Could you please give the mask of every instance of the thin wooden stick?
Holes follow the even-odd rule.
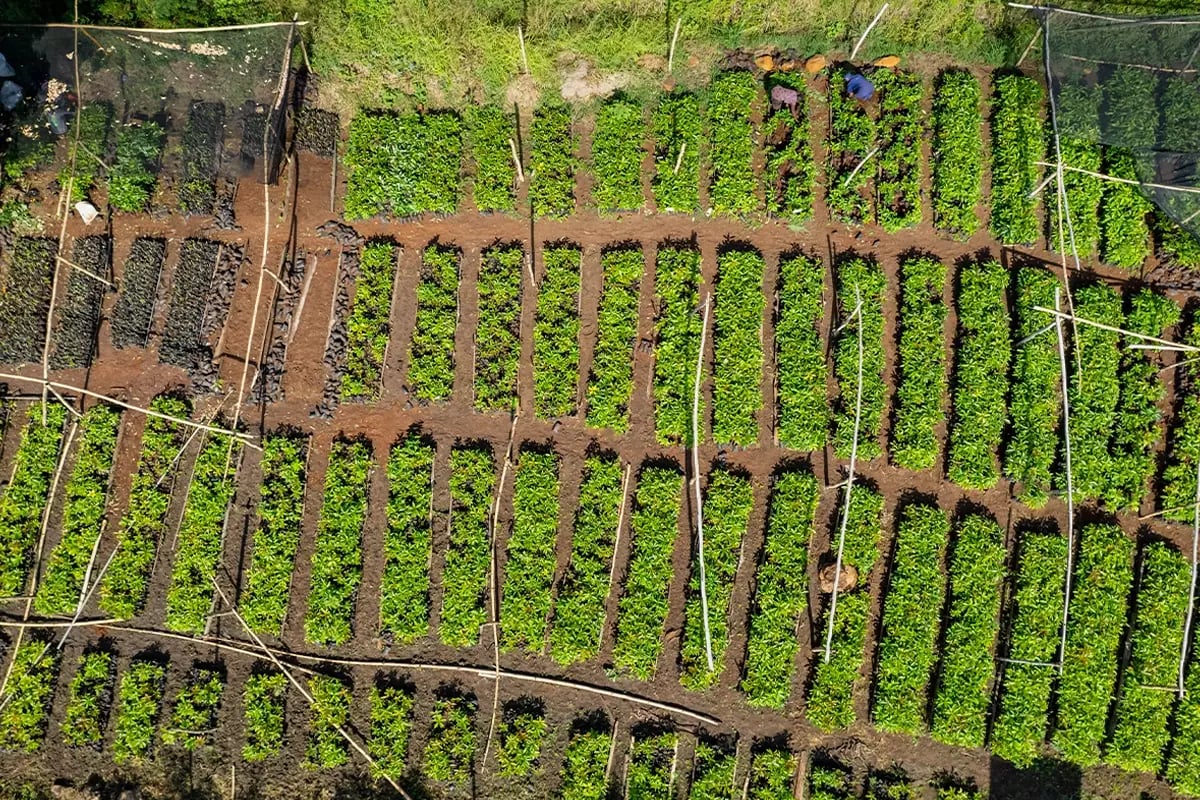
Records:
[[[517,172],[519,182],[524,183],[524,176],[521,162],[514,139],[510,137],[509,140],[510,148],[513,162]]]
[[[1064,593],[1064,604],[1060,632],[1060,643],[1058,657],[1058,668],[1060,672],[1064,661],[1071,590],[1072,584],[1074,533],[1074,509],[1070,421],[1070,405],[1068,393],[1068,376],[1061,316],[1056,316],[1056,327],[1061,376],[1063,413],[1065,467],[1067,490],[1067,522],[1068,546]],[[1056,311],[1060,303],[1060,289],[1056,287],[1055,294]]]
[[[673,170],[673,174],[678,174],[678,172],[681,167],[683,157],[686,150],[686,142],[681,143],[681,144]]]
[[[1179,192],[1183,193],[1200,194],[1200,187],[1195,187],[1180,185],[1161,184],[1118,177],[1064,164],[1060,165],[1048,162],[1038,161],[1036,165],[1047,167],[1058,167],[1065,171],[1073,172],[1106,181],[1125,184]]]
[[[61,390],[69,394],[78,394],[94,398],[128,410],[155,417],[184,426],[234,437],[243,440],[247,446],[257,449],[262,449],[252,442],[250,434],[237,432],[192,421],[185,418],[174,417],[148,408],[139,407],[96,392],[56,381],[51,381],[9,373],[0,373],[0,380],[23,382],[41,385],[48,388]]]
[[[858,52],[868,35],[889,8],[889,3],[885,2],[875,17],[859,37],[850,55],[850,60],[853,61],[856,57]]]
[[[1182,343],[1172,342],[1168,340],[1131,331],[1092,320],[1073,314],[1067,314],[1057,308],[1049,308],[1035,305],[1034,310],[1049,314],[1064,319],[1071,320],[1079,324],[1093,327],[1110,332],[1156,344],[1161,345],[1163,349],[1200,353],[1200,348]],[[1126,345],[1131,349],[1136,345]]]
[[[51,620],[17,621],[0,619],[0,628],[11,629],[48,629],[76,627],[92,627],[116,624],[125,621],[120,618],[105,618],[92,620]]]
[[[623,480],[623,486],[612,557],[610,565],[610,575],[608,585],[608,595],[612,594],[615,581],[615,571],[624,523],[629,490],[631,479],[632,463],[627,463]],[[599,636],[598,648],[603,648],[604,635],[608,622],[606,609]]]
[[[877,146],[870,151],[863,158],[846,177],[843,182],[843,186],[848,186],[850,182],[855,176],[870,160],[873,157],[879,152],[880,148]]]
[[[707,329],[709,321],[710,298],[706,295],[703,307],[703,320],[695,374],[692,415],[692,451],[693,481],[696,509],[696,529],[698,552],[699,575],[703,628],[707,668],[710,673],[714,671],[708,603],[706,587],[706,573],[703,526],[703,510],[700,481],[699,450],[700,446],[699,429],[699,396]]]
[[[89,277],[115,290],[114,284],[93,272],[57,254],[55,259],[60,263],[72,268]]]
[[[1185,619],[1184,635],[1181,645],[1177,685],[1179,699],[1183,698],[1185,694],[1184,682],[1186,666],[1186,659],[1190,641],[1194,615],[1198,568],[1200,568],[1200,459],[1197,459],[1197,482],[1193,514],[1191,572],[1188,599],[1187,615]]]
[[[528,61],[522,26],[518,25],[518,34],[524,74],[528,75],[530,71]]]
[[[669,49],[668,65],[667,70],[669,74],[673,71],[673,59],[679,34],[681,29],[682,17],[678,17],[675,26]]]

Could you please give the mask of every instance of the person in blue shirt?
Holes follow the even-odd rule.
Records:
[[[875,92],[875,88],[871,81],[861,74],[856,72],[848,72],[845,74],[846,90],[850,95],[861,101],[871,100]]]

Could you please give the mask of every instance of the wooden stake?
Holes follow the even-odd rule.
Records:
[[[692,416],[692,454],[694,490],[696,507],[696,528],[698,551],[699,575],[705,649],[707,668],[710,673],[714,671],[714,663],[712,654],[711,635],[706,585],[706,570],[704,548],[702,496],[700,486],[699,449],[700,445],[698,416],[699,412],[699,396],[707,329],[709,321],[710,298],[706,295],[703,307],[703,321],[695,375]]]
[[[524,183],[524,176],[521,162],[514,139],[510,137],[508,141],[509,143],[513,162],[517,172],[519,182]]]
[[[680,147],[674,167],[673,174],[677,174],[681,166],[686,148],[686,142],[682,142]]]
[[[519,24],[518,29],[518,34],[524,74],[528,75],[530,71],[528,61],[527,54],[523,32],[523,28]]]
[[[673,58],[676,47],[678,37],[681,29],[682,17],[677,18],[677,19],[670,45],[669,52],[667,72],[670,73],[673,71]]]

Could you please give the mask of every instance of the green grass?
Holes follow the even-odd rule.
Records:
[[[630,523],[631,550],[619,602],[613,658],[615,667],[641,680],[653,679],[664,647],[663,641],[669,602],[667,590],[673,577],[672,556],[678,535],[683,477],[676,464],[645,464],[639,472]]]
[[[0,498],[0,596],[10,597],[23,594],[34,547],[41,531],[43,514],[49,497],[51,481],[59,461],[59,450],[64,431],[65,410],[61,405],[52,403],[45,407],[46,425],[42,424],[43,405],[31,404],[26,414],[27,422],[22,432],[11,477]]]
[[[38,587],[35,603],[36,612],[44,616],[73,614],[79,602],[85,575],[104,525],[116,444],[122,416],[112,407],[101,404],[92,407],[84,414],[77,436],[80,440],[74,463],[65,486],[65,502],[59,543],[49,554]]]
[[[523,448],[517,462],[514,481],[512,529],[507,544],[500,618],[502,622],[502,646],[506,649],[522,648],[535,653],[544,652],[548,617],[551,606],[551,587],[556,565],[556,548],[559,508],[559,462],[555,453]]]
[[[197,634],[204,633],[213,603],[213,581],[217,574],[226,517],[234,496],[241,447],[236,441],[225,435],[209,434],[205,439],[194,466],[182,517],[175,538],[175,555],[167,594],[166,627],[172,630]]]
[[[778,400],[777,435],[781,446],[799,450],[817,450],[824,447],[829,433],[829,407],[826,394],[827,364],[820,329],[823,314],[824,266],[819,259],[802,253],[795,253],[780,259],[775,326],[775,348]]]
[[[622,466],[617,458],[597,456],[586,458],[575,517],[569,566],[557,589],[550,636],[550,655],[558,664],[568,665],[595,657],[598,652],[605,621],[605,602],[609,589],[616,534],[621,513],[622,489]]]
[[[725,469],[713,469],[709,474],[703,502],[706,579],[704,597],[707,601],[707,624],[711,646],[711,668],[709,664],[707,641],[705,635],[705,617],[701,601],[699,549],[693,547],[689,580],[684,612],[684,626],[680,660],[680,681],[683,686],[694,691],[709,689],[717,685],[724,670],[725,655],[729,642],[729,609],[742,546],[754,500],[752,484],[748,476]]]
[[[303,519],[308,439],[282,432],[264,437],[261,467],[262,478],[258,508],[259,525],[253,535],[250,561],[245,589],[240,599],[240,611],[249,626],[258,633],[276,635],[280,634],[287,611],[292,578]]]
[[[485,605],[490,558],[489,541],[490,520],[489,515],[496,476],[492,452],[479,446],[455,447],[451,452],[449,485],[451,505],[449,542],[442,573],[443,592],[439,632],[443,643],[456,646],[471,646],[479,641],[479,627],[486,621]]]
[[[137,765],[150,757],[155,739],[155,724],[159,715],[166,673],[165,666],[153,661],[134,659],[121,678],[117,699],[116,728],[112,748],[113,760],[119,765],[128,764]]]
[[[479,296],[479,319],[475,334],[474,403],[477,411],[508,411],[516,407],[520,349],[521,301],[525,254],[518,242],[491,247],[483,252],[477,284]]]
[[[544,270],[538,290],[533,336],[534,409],[537,416],[547,418],[572,415],[575,411],[579,368],[579,298],[581,274],[581,252],[578,247],[563,244],[545,248],[542,254]]]
[[[325,477],[323,501],[312,559],[310,586],[305,624],[305,640],[311,644],[328,645],[344,644],[351,639],[355,599],[362,576],[362,536],[367,510],[372,457],[368,441],[338,439],[331,446]]]
[[[756,250],[729,249],[718,255],[718,273],[714,319],[713,413],[712,428],[714,440],[722,445],[751,446],[758,440],[758,413],[762,405],[761,383],[764,359],[762,325],[764,307],[763,284],[764,259]]]
[[[115,659],[112,653],[101,650],[94,650],[85,653],[78,658],[76,671],[70,685],[70,695],[61,729],[63,743],[69,746],[99,748],[102,744],[108,715],[115,668]]]
[[[808,472],[791,468],[774,476],[771,493],[765,543],[754,581],[755,585],[748,635],[744,673],[740,686],[750,705],[783,708],[791,694],[795,657],[800,644],[797,633],[807,607],[807,557],[809,542],[814,532],[814,518],[819,497],[817,480]]]
[[[633,389],[633,363],[638,331],[638,311],[640,280],[644,266],[644,255],[640,249],[615,248],[604,251],[601,256],[601,265],[604,275],[598,311],[596,342],[586,390],[588,427],[608,428],[618,433],[624,433],[629,427],[629,405]]]
[[[430,613],[430,588],[429,569],[432,553],[432,508],[434,444],[413,432],[392,445],[387,467],[389,489],[384,538],[384,569],[380,587],[380,628],[382,635],[399,644],[411,643],[428,632]]]
[[[876,662],[872,717],[880,730],[918,736],[927,728],[927,696],[936,662],[945,580],[941,567],[950,527],[947,514],[934,506],[913,503],[904,509],[897,526],[894,560],[883,604],[881,641]]]
[[[173,480],[177,466],[176,459],[185,441],[184,428],[155,416],[146,419],[138,465],[132,480],[128,504],[116,534],[117,550],[100,584],[100,606],[107,613],[118,618],[131,618],[140,611],[147,593],[150,569],[153,564],[158,544],[166,532],[166,516],[170,506]],[[186,401],[168,396],[160,396],[151,401],[150,409],[174,417],[187,417],[189,407]]]

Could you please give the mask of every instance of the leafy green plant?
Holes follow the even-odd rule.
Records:
[[[116,727],[112,750],[113,760],[118,764],[138,764],[150,757],[155,739],[155,724],[159,715],[166,673],[165,666],[154,661],[135,659],[123,675],[118,689]]]
[[[840,323],[833,348],[838,391],[834,407],[834,446],[838,456],[848,458],[854,445],[856,416],[858,417],[857,442],[857,459],[865,461],[878,457],[882,452],[879,442],[887,389],[884,376],[886,360],[883,344],[884,332],[883,300],[887,289],[886,277],[877,262],[852,255],[837,267],[837,302]],[[859,337],[862,341],[861,416],[857,414],[859,394]]]
[[[783,746],[767,746],[752,753],[747,787],[746,800],[790,800],[794,797],[793,785],[798,763],[797,757]]]
[[[58,652],[49,641],[31,635],[15,649],[7,672],[5,704],[0,710],[0,749],[17,752],[32,753],[39,751],[45,733],[59,666]]]
[[[502,622],[502,646],[507,649],[522,647],[535,653],[543,653],[551,601],[551,586],[556,566],[556,548],[559,508],[559,462],[556,454],[523,447],[516,465],[513,494],[513,516],[512,529],[507,544],[500,618]]]
[[[827,661],[823,647],[814,653],[806,701],[808,717],[818,728],[828,731],[849,727],[856,719],[854,695],[864,682],[861,670],[863,665],[867,623],[871,602],[868,583],[869,574],[879,556],[879,545],[882,535],[883,497],[873,490],[860,484],[850,492],[850,504],[842,550],[843,568],[853,568],[857,575],[857,583],[851,588],[839,591]],[[827,632],[831,602],[827,604],[821,616],[818,631]],[[830,544],[836,552],[837,540]]]
[[[1050,248],[1066,253],[1075,252],[1082,258],[1088,258],[1098,249],[1100,234],[1099,210],[1104,192],[1104,180],[1070,169],[1062,172],[1065,206],[1061,210],[1057,203],[1049,203],[1047,243]],[[1101,157],[1099,121],[1101,93],[1098,87],[1071,85],[1060,88],[1057,99],[1057,116],[1060,133],[1058,146],[1064,166],[1099,173],[1101,169]],[[1047,136],[1052,157],[1055,152],[1052,128],[1047,123]]]
[[[990,747],[993,753],[1022,767],[1032,764],[1045,741],[1050,694],[1056,671],[1053,661],[1057,653],[1064,605],[1064,582],[1067,554],[1067,542],[1064,536],[1028,531],[1021,536],[1014,613],[1006,656],[1009,660],[1002,674],[999,705],[990,734]]]
[[[970,514],[957,521],[949,565],[949,601],[931,729],[934,738],[947,744],[969,747],[983,747],[992,693],[995,651],[998,637],[1002,590],[1004,585],[1006,552],[1001,527],[988,516]]]
[[[688,796],[689,800],[726,800],[733,797],[737,787],[736,780],[737,754],[733,742],[721,740],[711,740],[702,735],[697,742],[693,760],[693,771]]]
[[[113,654],[102,650],[92,650],[81,655],[77,663],[77,668],[70,685],[70,695],[61,729],[63,742],[70,747],[88,747],[99,748],[102,742],[112,697],[115,662]]]
[[[790,223],[803,223],[812,218],[817,167],[811,148],[806,84],[801,76],[781,72],[769,76],[767,87],[768,95],[773,86],[780,85],[797,92],[797,114],[785,107],[769,113],[763,122],[765,151],[764,182],[766,208],[770,214],[785,219]]]
[[[59,185],[65,192],[69,187],[69,200],[71,204],[84,200],[92,189],[101,168],[99,159],[106,155],[113,118],[113,108],[110,102],[100,101],[83,104],[76,118],[69,123],[69,130],[64,137],[68,143],[66,159],[57,176]]]
[[[814,521],[819,495],[817,480],[808,472],[790,468],[773,477],[765,543],[755,578],[755,586],[748,634],[744,673],[740,686],[750,705],[783,708],[791,694],[795,657],[800,644],[797,632],[807,607],[807,551],[814,529]]]
[[[398,115],[378,112],[362,112],[351,121],[344,159],[348,172],[344,209],[348,220],[364,219],[388,212],[399,217],[408,217],[425,212],[452,213],[456,210],[461,189],[461,166],[463,143],[463,122],[453,112],[436,112]]]
[[[941,567],[950,527],[946,513],[934,506],[915,503],[904,508],[897,526],[894,560],[882,611],[882,636],[876,664],[872,717],[876,726],[882,730],[918,736],[926,729],[927,695],[935,666],[945,583]]]
[[[455,447],[451,452],[449,485],[451,504],[449,546],[446,552],[442,578],[443,593],[439,633],[444,643],[456,646],[471,646],[478,642],[480,626],[486,621],[485,602],[490,561],[489,538],[489,513],[495,481],[495,470],[492,452],[480,446]]]
[[[458,319],[459,249],[432,244],[423,251],[420,279],[416,291],[417,312],[409,353],[408,382],[415,397],[425,401],[444,401],[450,398],[454,385],[454,340]]]
[[[411,643],[428,632],[430,612],[430,587],[429,568],[432,551],[431,518],[435,445],[413,432],[392,445],[387,467],[389,489],[383,550],[385,561],[380,590],[380,627],[382,635],[400,644]]]
[[[474,384],[475,408],[480,411],[506,411],[515,408],[520,354],[520,326],[523,266],[525,256],[520,244],[512,243],[490,248],[484,252],[477,282],[479,297],[479,319],[475,334],[475,377]]]
[[[258,762],[279,754],[283,748],[285,717],[285,701],[289,680],[281,673],[267,673],[253,673],[247,678],[243,694],[243,704],[246,739],[242,751],[242,758],[249,763]]]
[[[613,737],[609,729],[580,728],[572,733],[565,748],[560,792],[562,800],[606,800],[609,792],[609,782],[606,768],[611,757]]]
[[[976,210],[982,199],[982,164],[983,160],[981,94],[978,79],[967,70],[947,69],[940,73],[935,85],[933,108],[932,183],[932,202],[934,221],[937,228],[957,238],[966,239],[978,229],[980,223]]]
[[[351,690],[340,678],[316,674],[309,677],[308,690],[311,695],[309,733],[302,767],[309,769],[333,769],[345,764],[348,758],[347,743],[339,732],[339,728],[344,728],[349,720],[351,696]]]
[[[1011,351],[1011,335],[1007,296],[1009,271],[997,261],[985,261],[964,266],[960,271],[957,300],[958,330],[953,396],[954,412],[949,438],[947,475],[951,480],[967,489],[987,489],[1000,478],[995,455],[1000,447],[1007,417],[1007,400]]]
[[[341,376],[340,395],[343,400],[375,401],[379,399],[382,388],[382,374],[390,333],[390,317],[394,276],[397,270],[395,246],[389,241],[371,241],[363,247],[347,328],[345,372]]]
[[[121,128],[117,135],[116,152],[108,176],[108,203],[115,209],[132,213],[144,212],[157,186],[157,178],[155,173],[158,168],[165,137],[163,129],[154,121],[145,121],[138,124],[130,124]]]
[[[1111,468],[1108,446],[1116,423],[1116,410],[1121,382],[1118,376],[1121,359],[1120,334],[1090,325],[1076,325],[1069,393],[1072,478],[1076,502],[1101,497],[1107,487]],[[1116,290],[1103,283],[1096,283],[1077,288],[1074,293],[1075,313],[1083,318],[1117,328],[1123,327],[1122,298]],[[1064,474],[1061,483],[1064,489],[1066,483]]]
[[[195,463],[182,517],[175,540],[176,552],[167,593],[166,626],[171,630],[200,634],[204,632],[213,603],[213,584],[220,556],[225,521],[234,495],[241,447],[236,440],[222,434],[208,434]]]
[[[279,635],[287,611],[293,572],[303,518],[308,438],[282,432],[268,435],[264,438],[261,466],[262,477],[258,510],[259,524],[254,534],[246,586],[239,603],[242,616],[256,633]]]
[[[538,417],[548,418],[571,415],[575,412],[579,367],[579,299],[581,272],[581,250],[576,246],[564,244],[545,248],[542,256],[544,271],[539,285],[533,335],[534,410]]]
[[[1037,509],[1046,504],[1051,486],[1052,470],[1060,441],[1059,425],[1062,408],[1060,363],[1055,329],[1049,326],[1053,321],[1048,314],[1036,310],[1037,306],[1054,309],[1058,280],[1051,272],[1031,267],[1021,267],[1016,272],[1016,342],[1014,351],[1011,408],[1012,429],[1004,457],[1005,474],[1020,487],[1019,500]]]
[[[885,231],[893,232],[921,223],[921,181],[922,141],[926,133],[924,106],[924,84],[920,73],[882,70],[873,76],[880,96],[878,127],[879,150],[875,160],[878,220]]]
[[[875,220],[871,199],[874,193],[872,177],[875,170],[867,167],[866,160],[876,147],[876,124],[863,106],[845,90],[846,71],[840,68],[831,69],[828,77],[830,125],[828,133],[826,170],[826,204],[832,218],[836,221],[854,225],[869,223]]]
[[[99,403],[87,411],[80,422],[80,443],[70,475],[66,482],[64,507],[60,540],[47,559],[35,599],[35,607],[40,615],[72,614],[78,605],[87,568],[103,528],[110,487],[110,478],[121,416],[113,407]]]
[[[1004,244],[1029,244],[1038,240],[1037,198],[1031,195],[1039,183],[1040,169],[1037,165],[1043,154],[1044,142],[1041,121],[1042,89],[1036,81],[1023,75],[1005,74],[993,79],[991,172],[992,179],[990,227],[992,234]]]
[[[704,562],[706,575],[707,625],[701,600],[699,548],[694,549],[684,611],[684,627],[681,648],[680,682],[686,688],[697,691],[716,687],[724,670],[725,655],[729,641],[729,607],[742,545],[754,501],[753,488],[748,476],[721,467],[710,471],[704,497]],[[706,627],[711,641],[711,666],[706,645]]]
[[[780,258],[775,329],[775,352],[778,393],[777,435],[781,446],[799,450],[815,450],[823,448],[828,437],[829,411],[826,393],[827,367],[825,350],[820,333],[820,326],[824,311],[824,267],[819,259],[800,252]]]
[[[699,209],[700,149],[702,129],[699,104],[695,95],[679,92],[662,96],[652,115],[652,133],[654,141],[655,173],[652,184],[656,207],[659,212],[693,213]]]
[[[395,779],[400,778],[406,770],[408,745],[413,723],[413,712],[414,700],[411,692],[399,686],[373,686],[370,697],[370,733],[367,745],[368,751],[374,761],[372,774]]]
[[[756,442],[758,433],[758,413],[762,405],[761,383],[764,358],[763,351],[762,323],[764,306],[763,285],[764,260],[756,249],[731,249],[718,254],[718,273],[714,319],[713,415],[712,425],[713,437],[717,443],[750,446]]]
[[[557,589],[550,635],[550,655],[558,663],[566,665],[593,658],[598,652],[605,621],[605,601],[608,594],[615,540],[621,513],[622,491],[621,464],[618,459],[606,456],[591,456],[586,459],[575,517],[569,566]]]
[[[598,310],[596,341],[586,390],[588,427],[609,428],[618,433],[624,433],[629,427],[629,404],[633,388],[633,361],[638,331],[638,310],[640,278],[644,267],[644,256],[640,249],[619,247],[602,251],[601,266],[604,275]]]
[[[616,668],[644,681],[654,677],[662,651],[669,597],[664,588],[669,586],[673,576],[672,557],[677,537],[683,478],[676,464],[646,464],[640,469],[630,522],[631,551],[619,602],[613,660]]]
[[[592,200],[601,211],[637,210],[643,206],[641,168],[645,153],[643,146],[645,127],[641,105],[625,98],[616,98],[605,102],[596,114],[591,150],[592,168],[595,180],[592,192]]]
[[[530,778],[539,771],[539,759],[548,734],[548,725],[543,709],[537,707],[536,701],[526,698],[506,704],[504,719],[499,728],[498,772],[502,777],[517,778]]]
[[[223,676],[215,670],[202,668],[194,671],[189,680],[177,697],[169,724],[163,729],[162,740],[165,745],[178,745],[188,750],[195,750],[207,741],[209,736],[215,731],[218,706],[224,689]]]
[[[1174,699],[1170,693],[1152,688],[1170,686],[1175,683],[1179,652],[1182,647],[1190,581],[1189,566],[1178,551],[1163,542],[1150,542],[1142,549],[1141,570],[1137,588],[1136,615],[1132,629],[1130,659],[1122,677],[1112,735],[1105,750],[1105,761],[1131,771],[1159,772],[1171,735],[1169,724]]]
[[[509,212],[515,209],[515,184],[516,174],[509,143],[516,140],[516,127],[511,116],[498,106],[472,106],[466,114],[468,150],[471,160],[474,165],[473,196],[476,209],[482,212]]]
[[[423,763],[425,775],[432,780],[446,783],[465,784],[470,780],[474,769],[474,753],[476,741],[474,726],[475,703],[473,699],[458,694],[435,699]]]
[[[0,318],[7,322],[0,330],[0,362],[10,364],[39,362],[43,354],[45,330],[50,306],[51,280],[56,265],[57,245],[55,240],[45,237],[19,237],[13,244],[7,262],[2,291],[0,291]]]
[[[532,145],[529,164],[530,179],[528,193],[533,215],[549,217],[565,217],[573,213],[575,204],[574,185],[576,162],[574,154],[576,143],[570,112],[563,106],[543,106],[534,112],[530,133]]]
[[[852,784],[852,775],[850,769],[838,763],[823,758],[819,761],[815,756],[808,770],[808,800],[852,800],[859,797]]]
[[[183,429],[179,425],[157,417],[148,417],[145,422],[138,466],[132,480],[128,504],[116,534],[117,550],[100,583],[100,606],[107,613],[118,618],[131,618],[140,610],[145,600],[150,572],[159,542],[166,531],[166,517],[170,504],[178,456],[184,443]],[[186,418],[190,407],[185,400],[161,394],[151,401],[150,409],[174,418]]]
[[[331,446],[325,477],[323,500],[311,565],[310,589],[305,624],[305,640],[311,644],[332,645],[344,644],[351,638],[355,596],[362,578],[362,531],[366,519],[372,461],[370,445],[367,441],[338,439]]]
[[[1177,700],[1171,723],[1173,737],[1165,772],[1167,780],[1175,790],[1193,796],[1200,795],[1200,650],[1196,646],[1195,634],[1193,635],[1192,648],[1185,675],[1183,696]]]
[[[658,249],[655,277],[656,306],[658,313],[655,322],[655,363],[654,386],[656,436],[660,444],[667,445],[692,442],[693,391],[704,316],[699,311],[700,254],[695,248],[665,246]],[[702,396],[697,416],[701,421],[705,415],[704,401]]]
[[[11,478],[0,496],[0,596],[11,597],[24,593],[32,553],[42,527],[42,517],[49,499],[51,482],[58,463],[66,413],[62,405],[50,404],[45,407],[45,424],[43,424],[43,405],[31,404],[26,414],[27,422],[22,431]]]
[[[937,429],[945,420],[944,397],[946,390],[946,352],[944,332],[946,309],[942,299],[945,286],[945,267],[935,257],[919,256],[902,261],[898,379],[895,398],[896,407],[890,445],[892,460],[898,465],[915,471],[934,467],[940,450]]]
[[[1155,474],[1157,466],[1156,446],[1163,434],[1163,415],[1158,407],[1167,393],[1157,364],[1150,360],[1146,352],[1130,349],[1127,341],[1118,366],[1120,393],[1108,456],[1109,466],[1104,497],[1106,504],[1115,509],[1137,510]],[[1161,337],[1180,320],[1181,312],[1179,306],[1169,298],[1150,289],[1144,288],[1127,294],[1128,310],[1125,320],[1125,329],[1147,336]]]
[[[1096,524],[1083,527],[1075,570],[1062,664],[1057,690],[1056,728],[1052,742],[1066,760],[1085,767],[1098,763],[1117,678],[1119,647],[1126,620],[1127,601],[1132,581],[1133,542],[1114,524]]]
[[[757,183],[753,166],[755,145],[758,134],[752,120],[752,112],[758,93],[758,84],[752,73],[745,71],[721,72],[714,78],[710,92],[708,111],[710,141],[708,178],[709,202],[715,213],[735,215],[751,213],[760,209],[761,202],[757,195]]]
[[[1167,454],[1166,466],[1163,471],[1160,504],[1162,516],[1168,519],[1183,522],[1193,522],[1195,510],[1196,476],[1200,457],[1200,396],[1187,391],[1178,405],[1172,425]],[[1195,346],[1200,345],[1200,326],[1194,311],[1185,338],[1186,343]],[[1200,369],[1195,365],[1182,365],[1177,371],[1181,373],[1178,380],[1182,382],[1194,382],[1200,374]]]
[[[673,797],[678,753],[678,734],[674,732],[655,732],[640,736],[636,730],[631,740],[626,775],[625,796],[627,800],[650,800]]]

